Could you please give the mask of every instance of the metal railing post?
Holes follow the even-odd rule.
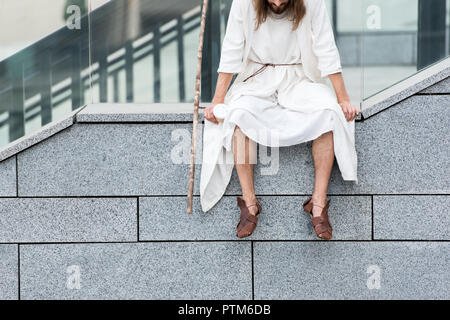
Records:
[[[445,51],[446,5],[446,0],[419,0],[418,15],[419,13],[418,26],[417,69],[419,70],[445,57]]]
[[[13,141],[25,135],[25,120],[24,97],[24,92],[23,69],[23,63],[20,56],[11,66],[12,88],[12,104],[9,110],[9,140]]]

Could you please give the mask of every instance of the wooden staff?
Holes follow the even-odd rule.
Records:
[[[189,214],[192,213],[192,203],[194,184],[195,159],[196,145],[197,135],[198,113],[200,93],[201,68],[202,64],[202,52],[203,46],[206,15],[208,4],[208,0],[204,0],[203,3],[199,40],[197,60],[197,70],[195,86],[194,112],[193,115],[193,125],[191,147],[191,159],[189,176],[188,199],[187,213]]]

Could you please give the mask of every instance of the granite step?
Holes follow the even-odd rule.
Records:
[[[447,287],[450,275],[447,261],[449,244],[445,242],[399,242],[365,241],[328,242],[318,241],[254,241],[194,242],[163,242],[104,244],[48,244],[20,246],[20,294],[22,299],[241,299],[252,300],[252,282],[255,300],[262,299],[448,299],[450,295]],[[8,270],[11,274],[17,271],[17,264],[11,264]]]

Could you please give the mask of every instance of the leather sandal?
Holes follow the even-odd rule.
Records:
[[[248,206],[247,207],[245,202],[242,198],[238,196],[237,199],[237,203],[241,210],[240,218],[236,228],[237,229],[236,236],[240,238],[246,237],[251,235],[256,227],[260,213],[262,212],[262,208],[258,200],[256,200],[256,203]],[[248,208],[252,206],[257,206],[258,212],[254,215],[250,214]]]
[[[319,238],[327,240],[331,240],[332,236],[332,227],[329,221],[328,215],[328,211],[330,200],[329,198],[323,207],[313,203],[311,195],[305,202],[304,200],[303,207],[304,211],[310,215],[313,226],[316,234]],[[313,206],[317,206],[322,208],[322,212],[321,212],[320,216],[316,217],[313,216],[312,211]]]

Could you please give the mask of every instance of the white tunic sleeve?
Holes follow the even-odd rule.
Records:
[[[316,0],[310,1],[311,5],[311,22],[312,38],[313,44],[312,48],[318,59],[318,68],[320,71],[322,78],[330,74],[337,73],[342,71],[339,52],[336,46],[332,27],[325,3],[325,0]]]
[[[225,34],[222,46],[219,67],[217,72],[232,73],[240,73],[243,68],[244,45],[245,41],[243,21],[240,0],[233,0],[232,3],[229,15]]]

